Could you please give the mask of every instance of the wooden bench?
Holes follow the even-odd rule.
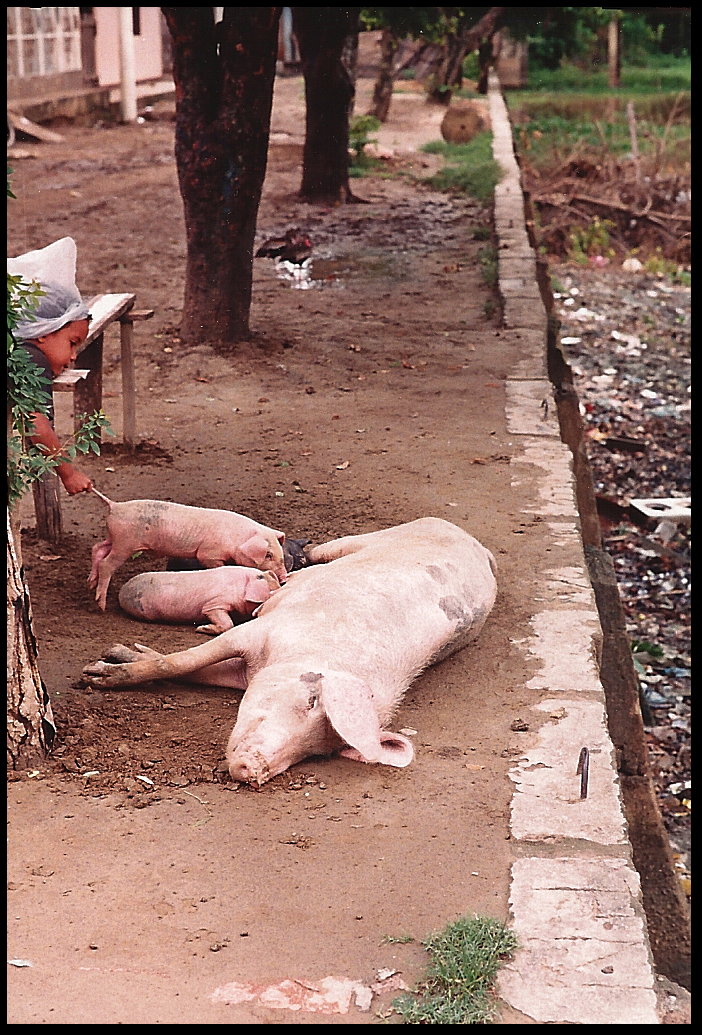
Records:
[[[121,358],[123,408],[123,442],[131,451],[136,449],[136,395],[134,369],[133,323],[153,317],[153,310],[134,311],[136,294],[100,294],[87,302],[92,316],[88,336],[78,352],[80,368],[67,370],[53,381],[53,391],[73,391],[74,431],[80,428],[79,415],[102,409],[103,347],[105,329],[117,320],[120,324]],[[55,543],[62,536],[62,525],[58,477],[51,472],[33,484],[33,491],[37,532],[41,537]]]

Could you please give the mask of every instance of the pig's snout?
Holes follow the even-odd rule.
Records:
[[[260,787],[271,778],[270,768],[266,759],[259,751],[253,750],[231,758],[229,765],[229,772],[233,780],[256,785]]]

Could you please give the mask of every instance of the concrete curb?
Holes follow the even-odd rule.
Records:
[[[561,440],[547,367],[547,315],[536,280],[536,260],[526,229],[525,205],[509,119],[497,77],[491,73],[488,93],[493,134],[493,155],[505,173],[495,192],[495,225],[498,242],[498,280],[504,308],[504,326],[515,342],[515,362],[507,380],[507,425],[516,447],[511,460],[513,486],[530,484],[531,513],[546,522],[552,540],[540,576],[544,608],[531,616],[533,635],[518,645],[542,669],[527,684],[547,695],[533,710],[533,733],[526,734],[526,747],[510,774],[515,786],[511,810],[511,833],[518,857],[512,868],[510,900],[513,928],[521,944],[514,960],[500,973],[499,994],[515,1009],[541,1023],[658,1023],[653,969],[638,874],[634,868],[621,802],[614,750],[607,729],[604,692],[596,665],[603,635],[584,554],[577,509],[571,452]],[[582,747],[590,751],[587,796],[581,799],[581,777],[576,772]]]

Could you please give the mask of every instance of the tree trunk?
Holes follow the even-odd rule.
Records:
[[[433,73],[428,98],[432,102],[449,106],[454,89],[459,89],[462,84],[462,62],[467,53],[466,44],[466,31],[464,27],[457,33],[448,33],[445,41],[441,60],[438,67]]]
[[[348,170],[349,114],[352,110],[355,92],[353,73],[343,59],[349,52],[349,37],[357,36],[359,9],[318,8],[293,8],[293,24],[299,47],[305,83],[306,113],[306,133],[303,157],[303,169],[300,197],[305,201],[327,203],[344,203],[357,200],[350,191]]]
[[[213,8],[162,8],[173,40],[173,75],[176,87],[175,155],[184,210],[187,245],[186,280],[181,335],[185,342],[230,345],[248,337],[252,286],[253,248],[257,216],[266,168],[277,46],[277,31],[281,8],[268,7],[256,8],[224,8],[224,20],[215,26]]]
[[[28,768],[44,760],[52,747],[55,731],[50,701],[38,669],[36,640],[33,633],[31,607],[28,588],[16,554],[8,510],[7,522],[7,770],[18,770]]]
[[[483,46],[483,60],[492,50],[492,38],[502,25],[505,11],[504,7],[493,7],[470,29],[463,25],[457,33],[448,33],[441,62],[433,73],[427,99],[435,103],[450,104],[453,87],[460,88],[462,81],[462,65],[466,55]],[[483,79],[486,92],[487,76],[487,66],[481,70],[481,86]]]
[[[478,47],[478,53],[479,75],[477,87],[479,93],[483,95],[487,95],[488,89],[490,64],[491,64],[493,53],[492,39],[482,41]]]
[[[358,33],[358,19],[356,19],[355,26],[346,34],[342,48],[341,59],[342,64],[349,78],[351,85],[351,95],[347,107],[347,115],[349,123],[353,115],[357,77],[358,55],[359,42]]]
[[[395,75],[393,67],[394,58],[400,42],[391,27],[387,26],[382,29],[381,42],[381,61],[378,77],[375,83],[372,102],[367,114],[377,118],[383,124],[387,119],[391,102]]]

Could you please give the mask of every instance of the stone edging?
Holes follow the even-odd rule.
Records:
[[[607,728],[604,692],[596,666],[603,635],[583,549],[570,450],[561,438],[547,367],[547,315],[536,279],[536,259],[527,234],[524,199],[508,115],[497,77],[491,72],[488,95],[493,135],[493,155],[505,174],[495,190],[495,227],[498,240],[498,276],[506,330],[515,346],[515,361],[506,383],[508,432],[513,436],[512,484],[531,483],[532,512],[550,529],[551,545],[540,574],[545,608],[531,617],[533,634],[519,645],[528,659],[542,667],[527,685],[547,694],[535,710],[540,712],[537,733],[525,735],[527,747],[509,774],[515,785],[511,811],[511,833],[518,856],[512,868],[510,899],[513,928],[521,944],[514,960],[499,974],[500,995],[510,1006],[540,1023],[658,1023],[654,977],[639,878],[634,867],[620,797],[615,755]],[[588,796],[582,800],[576,768],[582,747],[589,750]]]

